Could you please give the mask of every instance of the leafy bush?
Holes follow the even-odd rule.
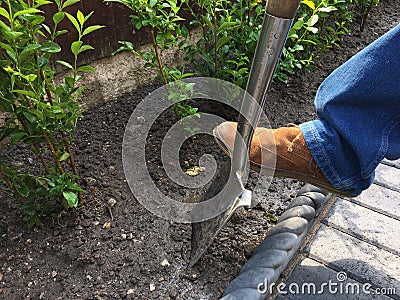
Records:
[[[52,17],[51,24],[42,14],[41,8],[54,3],[46,0],[24,1],[0,0],[0,112],[6,116],[5,122],[0,128],[0,141],[9,138],[11,143],[19,145],[25,143],[29,145],[37,160],[40,169],[36,170],[19,162],[20,168],[5,163],[0,157],[0,176],[22,205],[29,226],[39,225],[42,217],[55,211],[60,205],[65,208],[76,207],[82,199],[79,177],[71,145],[74,138],[76,124],[81,115],[78,100],[84,88],[78,85],[83,73],[95,70],[89,66],[77,66],[78,56],[83,52],[94,48],[89,45],[85,45],[82,40],[84,36],[102,27],[97,25],[85,27],[85,23],[92,13],[85,16],[78,10],[76,16],[63,12],[65,8],[80,1],[78,0],[54,0],[58,10]],[[68,32],[58,28],[60,23],[65,17],[71,22],[78,33],[78,39],[71,44],[71,50],[74,56],[74,62],[58,61],[58,63],[69,69],[71,73],[64,77],[64,82],[58,84],[54,82],[55,71],[51,66],[51,55],[61,51],[61,47],[56,43],[56,38]]]
[[[131,16],[131,21],[135,29],[140,29],[147,26],[150,30],[150,34],[152,42],[152,49],[149,51],[144,51],[140,52],[135,50],[131,41],[118,41],[123,46],[115,52],[126,51],[130,51],[144,59],[145,63],[145,67],[155,68],[159,74],[159,78],[163,84],[169,84],[172,91],[169,96],[172,103],[172,107],[177,117],[180,119],[186,118],[185,128],[189,134],[193,133],[193,129],[190,125],[190,119],[193,117],[199,117],[198,109],[190,105],[192,101],[190,98],[181,99],[180,95],[186,95],[188,91],[193,90],[193,86],[183,84],[183,82],[177,83],[179,81],[195,74],[186,72],[177,68],[170,68],[164,61],[162,55],[163,51],[176,47],[182,49],[188,37],[189,32],[186,26],[180,23],[184,20],[180,15],[182,11],[182,7],[187,4],[188,0],[183,0],[179,1],[175,0],[105,0],[105,2],[117,2],[122,4],[129,8],[133,13]]]
[[[245,89],[253,56],[261,29],[262,20],[264,15],[264,5],[259,1],[241,0],[237,1],[221,0],[203,0],[198,2],[198,7],[194,9],[188,8],[195,20],[190,23],[202,29],[202,36],[196,44],[187,46],[187,60],[196,66],[196,70],[200,75],[214,77],[230,81]],[[289,75],[294,73],[296,69],[312,66],[315,54],[340,43],[341,36],[348,33],[347,27],[354,18],[350,8],[353,4],[347,0],[302,0],[296,19],[290,31],[286,45],[276,75],[279,80],[286,82]]]

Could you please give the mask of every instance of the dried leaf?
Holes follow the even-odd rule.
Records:
[[[103,228],[105,229],[109,229],[111,227],[111,223],[110,222],[106,222],[103,224]]]
[[[205,168],[203,167],[195,166],[191,168],[189,168],[186,172],[185,170],[185,174],[186,174],[193,177],[198,175],[203,171],[204,171]]]

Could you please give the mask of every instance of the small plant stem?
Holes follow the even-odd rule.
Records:
[[[80,186],[79,177],[76,164],[72,150],[68,141],[67,136],[64,130],[60,129],[61,136],[62,136],[65,147],[69,156],[70,163],[74,174],[77,177],[76,182],[77,185]],[[52,95],[48,85],[46,81],[46,78],[43,70],[41,70],[40,74],[45,85],[46,94],[48,99],[48,103],[53,106],[52,99]],[[78,195],[79,201],[81,205],[83,204],[83,200],[82,193],[78,191]]]
[[[243,36],[244,28],[244,19],[245,17],[247,23],[250,16],[250,6],[249,4],[247,5],[248,9],[247,13],[246,15],[240,14],[241,22],[241,26],[240,24],[242,34],[241,37],[241,52],[244,53],[245,53],[245,36]],[[240,11],[243,12],[243,0],[240,0]]]
[[[218,64],[218,60],[217,45],[217,41],[218,37],[217,34],[217,17],[216,10],[217,4],[215,0],[213,3],[214,4],[213,9],[213,19],[214,43],[214,52],[215,68],[215,72],[217,72],[219,67]]]
[[[166,85],[168,84],[168,80],[167,79],[164,71],[164,67],[162,62],[161,57],[159,50],[158,44],[155,37],[155,33],[153,28],[151,28],[151,35],[153,48],[155,52],[156,57],[159,70],[164,84]],[[178,111],[176,107],[173,108],[175,114],[178,119],[180,119]]]
[[[45,139],[46,143],[47,143],[52,155],[57,167],[61,174],[64,174],[65,172],[61,164],[61,163],[56,154],[56,152],[54,148],[54,146],[46,132],[42,127],[41,130],[42,134]]]
[[[360,31],[364,31],[367,20],[369,14],[372,9],[374,2],[374,0],[370,0],[369,5],[366,11],[362,16],[361,24],[360,29]]]
[[[49,174],[49,169],[47,164],[45,160],[38,144],[36,141],[33,141],[32,144],[34,148],[37,152],[37,155],[41,162],[47,174],[48,172]],[[15,104],[13,104],[13,109],[26,134],[30,134],[26,124],[25,122],[20,115],[16,112],[17,110],[17,108]]]
[[[55,151],[54,146],[49,137],[45,129],[41,128],[41,132],[47,144],[55,162],[57,167],[61,174],[64,174],[65,172],[62,166],[60,161],[57,156]],[[29,99],[25,97],[25,99],[31,109],[34,109],[34,105],[33,104]]]
[[[164,84],[168,84],[168,82],[164,71],[162,62],[158,47],[157,41],[156,41],[154,29],[152,27],[151,31],[151,35],[153,47],[155,52],[157,61],[158,67],[160,71],[161,76],[164,83]]]
[[[25,200],[18,190],[16,188],[9,178],[8,177],[5,172],[1,165],[0,166],[0,173],[5,182],[14,193],[21,204],[23,205],[25,204]]]
[[[80,188],[80,186],[79,177],[76,164],[72,150],[68,141],[67,142],[67,137],[65,131],[61,130],[61,134],[67,151],[69,153],[69,157],[70,163],[72,167],[74,175],[77,176],[76,183]],[[82,206],[83,202],[83,199],[82,194],[79,190],[78,195],[79,202]]]

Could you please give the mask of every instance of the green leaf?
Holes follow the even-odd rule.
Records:
[[[66,29],[62,30],[56,31],[55,37],[57,37],[63,34],[68,33],[68,30],[64,30]]]
[[[19,131],[15,133],[11,135],[11,136],[10,140],[12,144],[14,144],[21,140],[22,138],[26,136],[26,133],[23,131]]]
[[[57,60],[57,64],[58,63],[70,69],[73,69],[72,65],[67,62],[61,60]]]
[[[70,157],[70,154],[67,152],[66,152],[62,154],[59,158],[60,161],[64,161]]]
[[[307,24],[309,27],[313,26],[318,22],[319,18],[319,16],[317,15],[313,15],[307,22]]]
[[[76,3],[80,1],[81,0],[67,0],[67,2],[66,0],[62,6],[62,10],[63,9]]]
[[[35,98],[36,96],[36,94],[32,91],[23,90],[15,89],[17,90],[12,90],[12,92],[25,95],[31,97],[31,98]]]
[[[46,24],[42,24],[43,27],[50,36],[52,34],[51,30]],[[43,33],[41,34],[44,36],[45,36]]]
[[[23,48],[25,49],[21,52],[20,56],[23,56],[36,49],[40,48],[42,46],[39,44],[28,44],[28,45]]]
[[[28,15],[43,12],[35,8],[29,8],[31,9],[22,10],[15,13],[13,17],[14,17],[15,20],[18,16],[23,15]]]
[[[24,116],[28,121],[29,122],[31,123],[35,123],[37,120],[36,116],[27,111],[23,111],[22,113]]]
[[[220,34],[224,32],[228,29],[232,29],[238,27],[239,25],[235,22],[225,22],[220,25],[218,29],[218,33]]]
[[[27,187],[25,186],[18,189],[18,190],[21,195],[26,198],[27,197],[28,197],[30,193],[30,189]]]
[[[153,7],[157,4],[157,0],[150,0],[149,4],[151,8],[152,7]]]
[[[307,27],[307,30],[315,34],[316,33],[318,32],[318,28],[314,27]]]
[[[79,53],[81,53],[88,50],[93,50],[94,48],[92,46],[88,45],[84,45],[80,48]]]
[[[272,214],[268,214],[267,217],[269,220],[270,221],[274,223],[276,223],[278,220],[276,216]]]
[[[77,12],[77,19],[79,22],[81,26],[82,28],[85,21],[85,18],[83,14],[79,9]]]
[[[62,189],[64,187],[57,185],[53,187],[49,190],[49,193],[53,195],[59,193]],[[54,184],[55,183],[49,182],[49,185],[53,186]]]
[[[94,26],[90,26],[86,28],[83,32],[82,36],[86,35],[94,31],[102,28],[106,26],[98,25],[92,25]]]
[[[229,42],[230,41],[232,37],[228,36],[223,36],[225,37],[222,37],[217,40],[216,47],[217,50],[222,46]]]
[[[10,45],[0,42],[0,47],[12,53],[13,53],[14,57],[15,55],[15,53],[13,49]]]
[[[43,22],[45,19],[45,17],[40,15],[34,15],[32,16],[27,16],[27,20],[29,21],[31,25],[37,25],[43,23]]]
[[[70,76],[65,76],[65,78],[64,78],[66,83],[70,88],[74,87],[75,83],[76,82],[74,77]]]
[[[70,208],[71,207],[77,207],[78,203],[78,199],[77,195],[73,192],[69,191],[64,191],[63,194],[63,196],[67,202]]]
[[[40,68],[44,68],[49,62],[49,59],[43,56],[41,56],[38,61],[39,65]]]
[[[16,128],[5,127],[1,127],[0,130],[0,141],[1,141],[9,136],[13,133],[15,132]]]
[[[94,67],[90,66],[82,66],[78,68],[77,71],[80,72],[93,72],[97,70]]]
[[[36,80],[37,76],[36,74],[28,74],[30,75],[26,75],[25,78],[28,82],[34,82],[32,81]]]
[[[36,0],[37,7],[44,5],[50,4],[52,3],[51,1],[43,0]]]
[[[82,41],[76,41],[71,44],[71,49],[72,53],[76,56],[79,54],[81,47],[83,43]]]
[[[10,18],[9,14],[6,9],[5,9],[2,7],[0,7],[0,15],[4,17],[8,20],[10,20]]]
[[[189,34],[189,31],[186,26],[183,25],[181,29],[182,36],[185,38],[187,38]]]
[[[50,41],[45,41],[40,48],[41,51],[51,53],[57,53],[61,51],[61,47],[57,43]]]
[[[327,6],[329,7],[323,7],[318,9],[318,11],[324,12],[328,13],[332,11],[336,11],[337,9],[338,8],[331,6]]]
[[[304,23],[304,21],[302,20],[298,20],[293,24],[292,28],[293,30],[297,30],[301,29]]]
[[[214,27],[213,26],[211,22],[206,16],[202,16],[202,18],[205,23],[210,29]]]
[[[94,12],[95,11],[91,11],[89,14],[84,17],[84,22],[86,22],[91,16]]]
[[[53,15],[53,21],[55,25],[56,23],[56,25],[60,23],[64,18],[65,17],[65,13],[61,11]]]
[[[313,1],[309,0],[302,0],[302,3],[306,5],[314,11],[315,9],[315,5]]]
[[[65,13],[67,17],[74,26],[79,33],[81,32],[81,29],[78,22],[75,17],[68,13]]]

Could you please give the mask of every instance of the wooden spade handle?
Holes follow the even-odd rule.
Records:
[[[266,8],[266,12],[271,15],[276,17],[288,19],[293,19],[295,16],[299,6],[300,2],[300,0],[267,0]]]

